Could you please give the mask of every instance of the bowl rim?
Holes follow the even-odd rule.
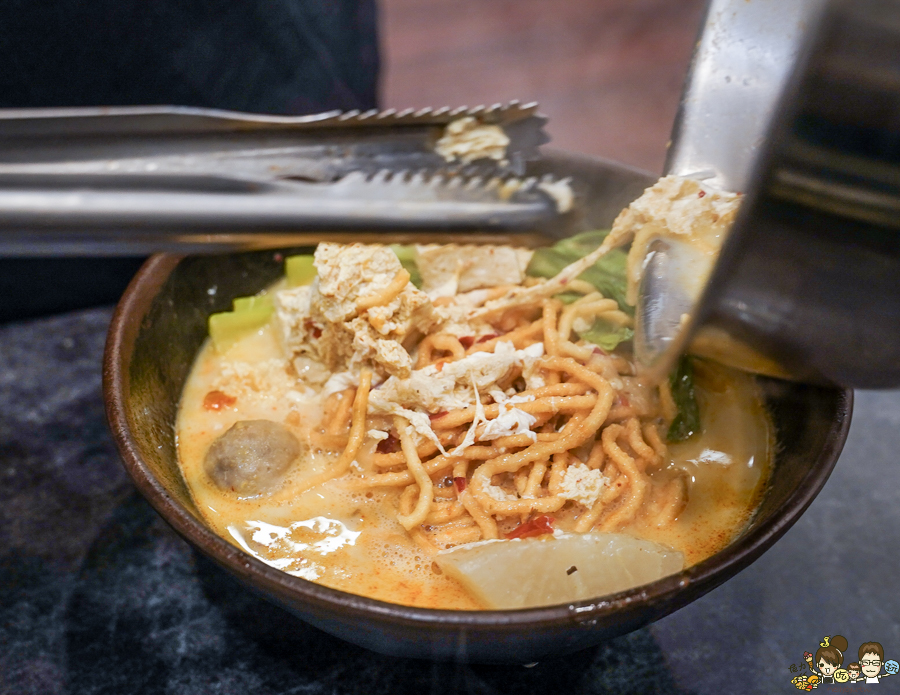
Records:
[[[139,446],[131,433],[128,377],[132,354],[141,325],[161,287],[184,256],[160,253],[148,259],[130,283],[112,316],[103,359],[103,393],[109,425],[126,469],[141,494],[175,531],[225,568],[265,590],[324,617],[338,608],[347,618],[355,615],[388,619],[391,623],[448,632],[463,628],[473,632],[490,629],[491,633],[566,627],[581,623],[593,624],[629,614],[629,610],[665,605],[662,615],[688,604],[749,565],[774,544],[801,516],[826,483],[843,448],[849,429],[853,405],[852,389],[837,389],[837,416],[830,425],[820,457],[797,484],[780,513],[739,537],[718,553],[674,575],[612,595],[551,606],[506,610],[463,610],[422,608],[386,602],[334,589],[284,573],[245,553],[213,532],[169,494],[142,459]]]

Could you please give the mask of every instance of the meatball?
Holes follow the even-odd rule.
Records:
[[[215,440],[207,452],[204,463],[205,471],[217,486],[225,490],[232,490],[242,496],[251,496],[271,492],[281,485],[288,470],[301,453],[301,446],[296,436],[283,425],[269,420],[238,421],[226,432]]]

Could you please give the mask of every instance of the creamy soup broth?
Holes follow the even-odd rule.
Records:
[[[347,475],[297,495],[291,492],[334,462],[338,453],[317,451],[308,445],[310,432],[328,425],[321,422],[324,398],[297,386],[296,378],[284,356],[271,323],[243,337],[222,353],[209,342],[201,350],[185,388],[177,420],[178,455],[183,475],[200,512],[214,531],[249,554],[283,571],[337,589],[398,604],[445,609],[477,609],[483,607],[458,583],[444,574],[430,556],[419,547],[397,520],[399,488],[362,489]],[[662,529],[637,518],[622,531],[667,545],[683,552],[688,567],[723,549],[747,524],[763,492],[772,458],[773,430],[752,377],[698,360],[695,370],[703,433],[685,442],[668,445],[669,460],[649,474],[660,485],[678,474],[687,481],[687,502],[674,521]],[[271,495],[242,498],[215,485],[204,471],[204,458],[213,441],[238,421],[260,419],[282,423],[308,446],[282,488]],[[573,503],[553,515],[560,528],[571,524],[579,510]]]

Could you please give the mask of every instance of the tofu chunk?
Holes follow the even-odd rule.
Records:
[[[444,245],[417,245],[416,250],[416,260],[423,282],[423,291],[433,298],[449,296],[484,288],[521,284],[525,277],[525,271],[534,251],[503,246],[461,245],[448,244]]]
[[[312,383],[323,383],[333,372],[357,371],[362,365],[370,365],[382,376],[409,377],[413,362],[403,344],[412,336],[427,332],[438,321],[429,297],[409,282],[386,303],[366,309],[358,306],[358,301],[388,289],[403,269],[394,252],[388,247],[377,245],[323,243],[318,246],[314,260],[317,276],[312,285],[279,291],[275,296],[276,315],[284,348],[301,377]]]

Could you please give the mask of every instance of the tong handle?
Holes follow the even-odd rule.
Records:
[[[824,7],[824,0],[710,0],[684,89],[672,133],[671,144],[664,169],[665,173],[700,178],[721,189],[738,192],[747,190],[754,165],[778,104],[812,24]]]
[[[547,141],[536,105],[512,103],[489,107],[408,111],[331,112],[306,116],[274,116],[182,107],[145,107],[0,110],[0,254],[87,253],[127,254],[182,246],[186,237],[194,251],[205,236],[210,249],[283,244],[288,233],[315,230],[533,230],[560,217],[550,183],[520,180],[528,160],[539,158],[537,147]],[[502,128],[509,140],[505,161],[448,164],[435,150],[435,144],[447,124],[465,115]]]

